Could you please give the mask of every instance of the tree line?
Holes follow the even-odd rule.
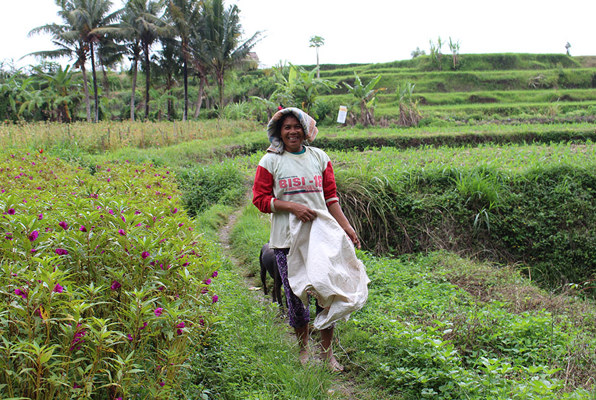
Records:
[[[97,68],[106,69],[114,66],[127,57],[131,64],[130,120],[135,120],[135,96],[139,66],[145,74],[144,117],[148,119],[151,88],[152,49],[157,44],[161,45],[158,57],[164,70],[166,85],[173,85],[174,75],[181,69],[184,91],[184,108],[182,119],[187,121],[189,108],[188,87],[189,74],[198,76],[199,86],[197,113],[200,108],[208,76],[216,82],[218,89],[218,108],[224,105],[224,89],[226,72],[243,62],[260,37],[259,31],[246,40],[242,40],[242,29],[239,18],[239,8],[235,5],[225,6],[223,0],[128,0],[122,9],[111,11],[113,3],[109,0],[55,0],[60,10],[58,14],[62,21],[37,27],[30,31],[30,35],[50,34],[56,49],[38,51],[30,54],[45,59],[56,59],[66,57],[74,62],[73,67],[81,71],[87,122],[98,121],[100,105]],[[54,110],[56,119],[69,122],[74,118],[68,108],[71,94],[64,90],[72,78],[72,71],[59,67],[52,75],[60,75],[61,82],[49,82],[59,95]],[[27,99],[21,102],[20,108],[32,107],[41,100]],[[87,67],[90,63],[93,100],[92,104]]]

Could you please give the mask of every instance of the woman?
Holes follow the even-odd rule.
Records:
[[[270,247],[274,250],[287,299],[289,323],[294,329],[300,345],[300,361],[303,365],[308,361],[309,319],[308,301],[305,305],[292,291],[288,278],[287,258],[292,240],[290,233],[290,213],[303,223],[311,222],[317,218],[317,210],[328,210],[356,247],[361,248],[357,234],[345,216],[338,201],[334,175],[330,159],[324,151],[305,145],[314,140],[318,131],[315,120],[298,108],[286,108],[277,112],[268,124],[268,134],[271,145],[257,168],[253,190],[253,202],[258,209],[265,213],[272,213],[272,222],[270,240]],[[343,367],[338,362],[332,352],[333,325],[321,331],[321,356],[333,371],[342,371]],[[317,313],[321,310],[317,305]]]

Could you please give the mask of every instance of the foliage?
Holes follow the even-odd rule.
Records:
[[[387,149],[361,157],[334,154],[334,158],[345,171],[337,171],[339,193],[352,193],[341,201],[350,218],[363,220],[361,232],[364,244],[380,252],[392,250],[397,254],[442,249],[458,250],[495,260],[524,263],[535,280],[558,288],[569,282],[581,284],[592,279],[596,271],[596,264],[591,249],[596,239],[596,232],[591,228],[595,223],[596,204],[593,155],[595,151],[593,143],[584,145],[554,144],[547,146],[517,146],[411,150],[403,152]],[[378,226],[386,236],[378,236]],[[359,186],[364,189],[354,193]]]
[[[381,91],[385,90],[385,88],[375,88],[378,83],[381,79],[381,76],[379,75],[372,79],[365,85],[362,82],[359,76],[354,71],[354,82],[353,86],[344,81],[344,85],[356,101],[354,105],[360,108],[360,121],[364,127],[365,126],[374,125],[374,108],[377,98],[377,94]]]
[[[321,92],[335,87],[335,84],[327,80],[314,77],[317,70],[316,68],[308,72],[301,67],[290,64],[289,66],[278,65],[275,69],[275,78],[277,88],[270,99],[285,107],[291,106],[301,108],[316,119],[319,117],[314,112],[314,107],[318,97]]]
[[[179,207],[178,194],[171,171],[149,165],[114,164],[98,165],[93,168],[94,175],[38,153],[17,152],[11,155],[4,153],[0,167],[0,208],[3,212],[0,228],[2,239],[0,243],[1,295],[5,300],[0,304],[1,364],[0,391],[3,397],[69,398],[73,397],[100,398],[133,397],[170,398],[178,392],[184,376],[179,373],[188,365],[189,354],[208,343],[214,316],[213,304],[218,298],[208,289],[221,261],[212,254],[207,243],[194,231],[192,222]]]
[[[520,291],[530,289],[520,276],[509,270],[500,273],[493,267],[485,268],[444,252],[399,259],[377,258],[361,252],[359,256],[364,260],[370,280],[368,304],[348,322],[339,326],[343,344],[362,382],[385,389],[385,398],[416,399],[424,398],[461,399],[513,398],[518,399],[588,398],[589,394],[582,386],[589,388],[591,369],[572,356],[578,352],[584,353],[583,346],[594,347],[593,336],[588,318],[585,325],[573,321],[574,314],[563,307],[551,312],[543,310],[520,311],[510,289],[513,285]],[[579,378],[570,386],[565,368],[572,368]],[[498,274],[501,286],[495,287],[490,277]],[[465,291],[473,288],[480,289],[475,292]]]
[[[239,203],[244,197],[246,190],[245,180],[235,163],[231,162],[224,163],[186,169],[177,174],[179,185],[182,191],[186,210],[192,216],[198,215],[210,207],[216,204],[225,205],[234,205]]]

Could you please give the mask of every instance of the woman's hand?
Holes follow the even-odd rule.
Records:
[[[308,222],[314,220],[317,216],[316,211],[313,210],[304,205],[297,203],[293,203],[293,205],[291,211],[295,216],[303,222]]]
[[[350,226],[346,229],[344,229],[344,230],[356,248],[361,249],[361,244],[359,239],[354,229]]]

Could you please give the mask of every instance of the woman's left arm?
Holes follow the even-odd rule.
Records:
[[[360,249],[361,245],[360,241],[354,229],[351,225],[347,219],[340,206],[339,202],[334,202],[328,205],[328,209],[330,213],[336,220],[357,248]]]

